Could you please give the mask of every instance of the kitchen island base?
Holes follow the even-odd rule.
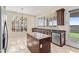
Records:
[[[30,34],[27,33],[27,46],[30,51],[30,52],[35,53],[50,53],[51,51],[51,37],[45,34],[40,33],[36,32],[38,33],[34,32]]]

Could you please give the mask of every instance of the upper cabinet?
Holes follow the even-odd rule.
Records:
[[[57,13],[57,25],[64,25],[64,13],[65,9],[63,8],[61,9],[60,9],[56,11]]]

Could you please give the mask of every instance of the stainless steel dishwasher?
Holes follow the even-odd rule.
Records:
[[[52,35],[52,42],[55,44],[60,46],[61,47],[65,45],[65,40],[66,42],[65,37],[65,32],[63,31],[55,31],[57,32],[53,32]]]
[[[60,34],[56,33],[52,33],[52,42],[58,45],[60,45]]]

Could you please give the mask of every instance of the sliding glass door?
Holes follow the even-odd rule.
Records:
[[[77,16],[72,16],[74,17],[70,17],[70,28],[69,39],[68,44],[73,47],[79,48],[79,16],[75,17]]]

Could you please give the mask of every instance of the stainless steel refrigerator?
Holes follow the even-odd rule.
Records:
[[[7,17],[6,12],[6,7],[2,6],[0,6],[0,52],[5,52],[6,54],[8,43],[8,30],[6,20],[7,20],[6,15]]]

